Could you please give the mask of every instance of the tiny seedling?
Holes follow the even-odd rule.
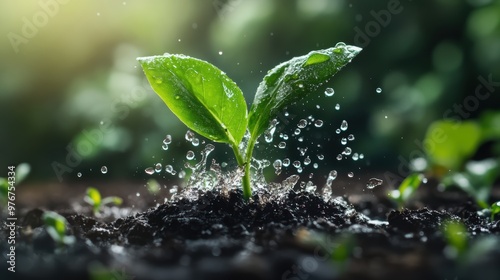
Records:
[[[48,233],[56,243],[60,246],[70,245],[75,242],[75,237],[66,235],[67,233],[67,223],[66,219],[62,216],[54,212],[47,211],[43,214],[42,218],[44,222],[46,229]]]
[[[443,226],[443,234],[448,245],[447,247],[447,251],[450,257],[461,258],[467,250],[468,244],[467,231],[465,226],[463,223],[455,221],[446,221]]]
[[[410,198],[417,190],[421,183],[424,178],[422,174],[418,173],[413,173],[403,180],[398,189],[394,190],[389,193],[389,197],[396,203],[399,209],[402,209],[407,202]]]
[[[121,205],[123,201],[120,197],[114,196],[107,197],[105,198],[101,198],[101,194],[100,193],[96,188],[90,187],[89,187],[86,192],[86,196],[84,198],[85,201],[92,206],[93,211],[94,215],[97,215],[100,211],[102,207],[108,204],[112,203],[116,205]]]
[[[153,89],[176,116],[188,127],[199,134],[213,141],[229,144],[234,152],[238,165],[244,169],[243,184],[244,197],[248,199],[251,195],[251,179],[250,168],[254,147],[260,135],[265,132],[274,116],[285,107],[298,101],[313,93],[353,59],[362,49],[339,42],[335,47],[323,50],[313,51],[303,56],[295,57],[288,61],[280,64],[268,72],[258,87],[253,103],[248,111],[242,91],[225,73],[210,63],[183,55],[165,54],[161,56],[144,57],[138,58],[147,78]],[[246,131],[249,136],[244,138]]]
[[[500,213],[500,201],[498,201],[492,204],[490,209],[491,211],[491,220],[493,223],[496,214]]]
[[[15,186],[24,181],[27,176],[29,175],[31,168],[29,164],[27,163],[22,163],[18,165],[12,170],[15,170],[15,176],[6,178],[0,177],[0,202],[5,202],[10,199],[9,198],[9,193],[10,191],[12,195],[12,191],[15,190]]]

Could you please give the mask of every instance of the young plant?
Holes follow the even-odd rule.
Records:
[[[295,57],[288,61],[280,64],[268,72],[258,87],[253,103],[248,111],[242,91],[225,73],[210,63],[183,55],[165,54],[161,56],[144,57],[138,58],[147,78],[153,89],[176,116],[188,127],[199,134],[213,141],[229,144],[232,148],[239,166],[244,169],[243,184],[244,197],[248,199],[251,195],[251,178],[250,169],[253,150],[259,136],[266,130],[275,114],[287,106],[313,93],[355,57],[362,49],[339,42],[335,47],[323,50],[313,51],[303,56]],[[248,131],[250,136],[243,141],[244,135]]]
[[[398,209],[402,209],[407,202],[410,198],[417,190],[421,183],[423,179],[423,175],[419,173],[413,173],[403,180],[398,189],[394,190],[389,193],[389,198],[393,200],[397,205]]]
[[[86,192],[86,196],[84,198],[85,201],[92,206],[94,215],[98,215],[98,214],[103,206],[107,204],[111,204],[112,203],[116,205],[121,205],[123,201],[120,197],[114,196],[107,197],[102,199],[101,196],[100,192],[95,188],[91,187],[89,187]]]
[[[496,214],[500,213],[500,201],[496,201],[498,202],[493,203],[490,208],[491,212],[491,220],[493,223]]]
[[[463,257],[467,250],[468,246],[467,230],[464,224],[460,222],[452,221],[446,221],[443,226],[443,234],[448,245],[447,247],[447,251],[450,257],[459,258],[463,258]]]
[[[54,212],[47,211],[43,214],[42,218],[44,222],[46,229],[48,233],[56,243],[60,246],[70,245],[75,242],[75,237],[66,235],[67,231],[67,223],[66,219],[62,216]]]
[[[27,163],[22,163],[18,165],[17,165],[15,169],[15,175],[12,181],[12,177],[10,178],[6,178],[0,177],[0,202],[5,203],[9,198],[9,191],[15,190],[15,186],[25,180],[25,179],[29,174],[31,170],[31,166]]]

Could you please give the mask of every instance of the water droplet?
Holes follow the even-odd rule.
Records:
[[[300,154],[300,156],[304,156],[306,153],[308,149],[307,147],[303,148],[298,147],[297,149],[299,150]]]
[[[317,163],[314,163],[313,166],[313,168],[317,169],[319,166]]]
[[[367,183],[367,187],[368,189],[372,189],[382,184],[383,182],[383,180],[376,178],[370,178]]]
[[[196,147],[197,146],[201,143],[200,142],[198,138],[193,138],[192,142],[191,140],[192,145]]]
[[[173,169],[172,165],[166,165],[165,167],[165,171],[168,173],[172,174],[173,170]]]
[[[301,165],[300,161],[297,160],[293,162],[293,166],[297,168],[301,167]]]
[[[320,105],[316,105],[316,108],[319,109],[322,107]]]
[[[273,119],[270,123],[269,128],[268,127],[264,133],[265,142],[270,143],[273,141],[273,137],[276,130],[276,127],[279,122],[278,123],[277,119]]]
[[[308,155],[304,160],[304,165],[309,165],[311,162],[311,160]]]
[[[290,137],[286,134],[283,134],[283,138],[282,136],[283,140],[288,140],[289,138]]]
[[[100,121],[100,125],[104,125],[104,121]]]
[[[329,172],[325,185],[325,186],[330,187],[331,187],[331,186],[333,182],[337,177],[338,174],[336,170],[333,170]]]
[[[77,175],[77,177],[80,177],[78,178],[82,177],[82,173],[80,172],[78,172]]]
[[[192,131],[188,130],[185,135],[185,139],[189,142],[193,142],[192,141],[195,136],[195,135]]]
[[[324,186],[322,192],[322,197],[324,201],[328,202],[331,198],[332,194],[332,191],[331,186]]]
[[[362,154],[359,154],[359,159],[363,159],[364,158],[364,154],[360,153]]]
[[[354,153],[352,156],[352,158],[355,162],[356,161],[360,158],[359,157],[358,153]]]
[[[343,158],[341,154],[338,154],[336,158],[336,159],[340,161],[341,159],[342,161],[342,157]]]
[[[298,86],[300,88],[304,88],[304,85],[301,83],[299,83]]]
[[[157,163],[155,166],[155,172],[157,173],[161,172],[162,168],[162,164],[161,163]]]
[[[167,144],[163,144],[162,147],[163,150],[168,150],[168,145]]]
[[[345,138],[341,138],[341,143],[342,145],[346,145],[347,143],[347,139]]]
[[[347,139],[350,141],[353,141],[355,138],[353,134],[349,134]]]
[[[288,167],[290,164],[290,159],[288,158],[284,158],[286,159],[283,159],[282,163],[284,167]]]
[[[185,178],[186,174],[187,173],[183,170],[181,170],[178,174],[178,178],[183,179],[181,178]]]
[[[304,128],[306,127],[308,122],[306,121],[308,120],[302,119],[301,119],[297,125],[299,128]]]
[[[186,159],[191,160],[193,160],[195,156],[194,152],[190,150],[186,153]]]
[[[340,110],[340,104],[337,103],[335,106],[335,110]]]
[[[278,148],[283,149],[286,147],[286,142],[282,142],[284,141],[280,142],[278,145]]]
[[[151,175],[155,173],[155,169],[153,167],[149,167],[145,169],[145,173],[149,175]]]
[[[166,135],[163,141],[163,145],[164,144],[168,145],[171,144],[172,140],[172,136],[170,135]]]
[[[344,151],[343,150],[343,154],[348,155],[350,155],[352,153],[352,149],[350,147],[346,147]]]
[[[275,169],[275,174],[278,175],[281,173],[282,167],[282,161],[278,159],[274,161],[273,166]]]
[[[97,16],[100,16],[102,14],[99,12],[97,12]]]
[[[138,191],[136,194],[137,197],[140,197],[140,193]]]
[[[382,89],[381,88],[377,88],[376,91],[377,93],[381,93],[382,91]]]
[[[314,124],[315,124],[315,127],[322,127],[323,125],[323,121],[321,120],[316,120]]]
[[[333,88],[326,88],[324,93],[326,94],[324,95],[329,97],[334,95],[334,93],[335,93]]]
[[[296,128],[294,132],[295,135],[299,135],[301,132],[302,131],[298,128]]]
[[[176,185],[172,186],[172,187],[169,191],[170,194],[176,194],[178,191],[178,187],[179,186]]]
[[[319,160],[323,160],[324,159],[324,155],[322,154],[318,154],[317,157]]]
[[[108,168],[106,166],[102,166],[101,168],[101,172],[102,174],[106,174],[108,172]]]
[[[156,79],[155,83],[156,81],[156,84],[162,84],[163,80],[161,78],[157,78],[159,79]]]
[[[221,55],[224,53],[221,51],[219,51],[218,54]]]
[[[349,179],[350,178],[354,177],[354,173],[353,172],[349,172],[348,175]]]
[[[317,187],[318,186],[314,185],[311,181],[308,181],[305,188],[305,191],[310,193],[314,193],[316,191]]]
[[[342,131],[346,131],[348,127],[348,124],[346,120],[343,120],[341,124],[340,130],[341,129]]]
[[[303,137],[299,137],[297,140],[299,141],[297,142],[303,142],[304,140],[304,138]]]

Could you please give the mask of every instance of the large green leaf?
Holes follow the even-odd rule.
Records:
[[[238,144],[244,135],[247,123],[247,107],[242,93],[238,86],[220,70],[208,62],[182,55],[166,54],[162,56],[143,57],[138,59],[141,64],[149,82],[154,90],[177,117],[192,130],[213,141],[233,144]]]
[[[306,55],[294,58],[277,66],[268,72],[259,86],[253,103],[249,113],[249,129],[253,138],[258,137],[268,127],[270,119],[279,111],[284,107],[293,103],[313,93],[355,57],[362,49],[352,46],[348,46],[343,43],[338,43],[335,47],[323,50],[313,51]]]
[[[471,121],[459,122],[445,121],[437,121],[431,124],[427,131],[424,143],[424,148],[432,163],[442,166],[455,171],[460,168],[465,161],[467,159],[476,151],[481,139],[481,129],[476,123]]]

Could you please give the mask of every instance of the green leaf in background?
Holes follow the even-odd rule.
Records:
[[[27,163],[22,163],[16,166],[16,184],[18,184],[25,180],[26,178],[29,174],[31,170],[31,166]]]
[[[500,201],[493,203],[491,207],[491,220],[493,223],[495,215],[499,213],[500,213]]]
[[[481,115],[479,122],[483,133],[482,138],[483,141],[494,140],[500,140],[500,111],[487,111]]]
[[[343,43],[338,43],[335,47],[323,50],[313,51],[306,55],[294,58],[277,66],[268,72],[259,86],[254,100],[249,113],[249,129],[253,139],[255,139],[264,132],[269,125],[270,120],[275,114],[286,106],[306,97],[311,94],[315,94],[318,88],[331,78],[343,67],[350,62],[362,49],[354,46],[347,46]]]
[[[423,179],[423,175],[419,173],[413,173],[404,179],[397,190],[393,190],[390,194],[393,200],[397,202],[400,209],[406,202],[416,191],[420,185]]]
[[[467,231],[465,227],[462,223],[454,221],[449,221],[444,224],[443,233],[449,247],[454,250],[455,257],[461,256],[465,253],[468,244]]]
[[[75,242],[74,236],[66,236],[66,230],[67,220],[62,216],[54,212],[50,211],[45,211],[42,217],[44,222],[46,229],[48,233],[52,238],[55,241],[61,245],[69,245]]]
[[[0,177],[0,199],[7,199],[8,195],[8,182],[6,178],[4,178]]]
[[[237,85],[219,69],[207,62],[182,55],[166,54],[162,56],[143,57],[137,59],[141,64],[147,78],[154,90],[177,117],[192,130],[213,141],[228,143],[236,147],[243,137],[247,127],[247,109],[243,94]]]
[[[500,165],[499,160],[493,159],[486,159],[481,161],[470,161],[466,164],[464,172],[456,173],[452,173],[443,180],[443,183],[448,186],[457,186],[474,198],[481,208],[488,208],[487,200],[489,199],[490,191],[495,181],[500,175]]]
[[[93,212],[95,213],[98,212],[102,202],[101,199],[101,195],[99,191],[95,188],[92,187],[88,187],[86,193],[86,197],[84,198],[86,202],[90,204],[93,208]]]
[[[452,170],[456,170],[460,168],[466,159],[468,159],[476,150],[481,140],[481,128],[473,121],[459,122],[445,121],[437,121],[431,124],[427,131],[424,142],[427,145],[424,145],[426,152],[432,164],[442,166]]]

